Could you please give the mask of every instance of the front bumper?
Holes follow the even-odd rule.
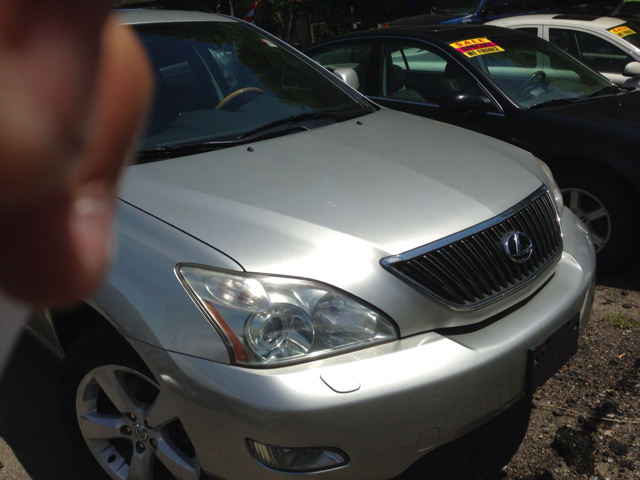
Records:
[[[590,241],[572,214],[564,212],[564,250],[561,260],[540,281],[548,283],[508,315],[470,330],[454,329],[428,332],[371,348],[299,365],[270,369],[250,369],[227,365],[162,350],[140,343],[135,344],[172,400],[193,443],[204,471],[226,479],[276,479],[290,475],[267,469],[254,460],[245,444],[247,438],[266,444],[287,447],[334,447],[346,452],[350,459],[348,466],[313,474],[327,479],[388,478],[401,473],[426,452],[464,434],[501,412],[521,397],[525,387],[527,349],[552,331],[573,312],[580,312],[581,330],[588,321],[595,278],[595,255]]]

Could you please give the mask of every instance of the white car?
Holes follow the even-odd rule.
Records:
[[[548,40],[572,55],[594,70],[599,72],[618,85],[640,87],[640,22],[630,21],[612,17],[601,17],[581,15],[546,14],[544,15],[529,15],[510,17],[489,22],[486,24],[516,29]]]

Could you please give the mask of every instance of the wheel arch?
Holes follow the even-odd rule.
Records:
[[[620,191],[629,194],[634,198],[636,203],[640,204],[640,188],[628,179],[623,173],[606,163],[591,158],[580,156],[559,156],[557,157],[541,157],[546,164],[550,167],[555,178],[561,188],[572,186],[562,184],[566,179],[567,174],[573,171],[597,173],[601,177],[612,183],[614,182],[623,187]]]
[[[571,206],[565,204],[584,221],[598,252],[598,269],[608,270],[616,267],[636,254],[633,245],[633,240],[640,232],[640,228],[630,212],[636,212],[640,204],[640,190],[634,182],[612,166],[588,158],[566,156],[545,160],[551,169],[560,188],[564,190],[572,189]],[[581,198],[592,199],[583,203]],[[575,192],[575,206],[573,196]]]
[[[51,310],[49,314],[52,326],[56,335],[59,344],[65,355],[80,340],[95,331],[99,329],[116,332],[117,330],[109,320],[88,303],[83,302],[70,308]]]

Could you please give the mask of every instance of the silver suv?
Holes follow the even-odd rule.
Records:
[[[278,479],[305,472],[319,479],[375,479],[396,476],[427,452],[473,429],[540,385],[576,351],[579,336],[589,318],[595,271],[594,247],[579,220],[564,205],[547,166],[520,149],[470,131],[378,107],[306,57],[261,30],[230,18],[200,13],[135,10],[121,13],[121,22],[133,25],[148,51],[157,79],[156,104],[134,164],[129,168],[120,195],[117,258],[100,291],[73,310],[45,312],[32,329],[61,358],[65,413],[74,434],[102,471],[114,479]]]

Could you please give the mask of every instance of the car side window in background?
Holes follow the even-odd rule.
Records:
[[[619,48],[607,41],[597,36],[588,33],[564,29],[559,29],[551,28],[549,31],[549,37],[550,41],[580,60],[591,68],[597,71],[611,73],[622,74],[625,65],[634,60]]]
[[[235,77],[238,75],[235,51],[235,45],[229,45],[225,50],[219,49],[208,48],[209,53],[214,59],[217,65],[225,79],[227,85],[232,85],[235,80]]]
[[[198,80],[189,64],[187,61],[163,66],[158,68],[158,75],[160,80],[166,85],[197,88],[198,86]]]
[[[516,30],[526,33],[533,36],[538,36],[538,28],[536,27],[523,27],[519,28],[516,28]]]
[[[361,93],[367,93],[367,77],[373,44],[373,40],[361,40],[359,41],[354,41],[346,45],[335,46],[333,45],[328,45],[324,48],[319,49],[309,53],[308,56],[321,65],[330,70],[342,67],[346,67],[353,68],[357,73],[360,86],[358,89]]]
[[[393,42],[385,45],[382,51],[383,58],[381,64],[380,97],[419,102],[438,103],[446,93],[464,92],[479,94],[477,82],[453,59],[440,52],[435,48],[424,44],[416,45]]]
[[[550,37],[549,38],[550,42],[556,45],[563,50],[578,59],[580,59],[580,54],[578,46],[576,34],[578,32],[571,30],[559,29],[551,28],[549,32]]]

